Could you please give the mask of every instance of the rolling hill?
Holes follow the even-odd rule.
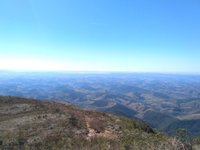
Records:
[[[200,129],[199,131],[200,123],[200,119],[182,120],[175,118],[175,117],[164,114],[158,112],[152,111],[147,111],[144,115],[144,116],[143,120],[147,122],[153,127],[159,130],[167,133],[171,135],[175,135],[178,128],[182,128],[187,129],[188,132],[191,138],[195,137],[200,135]]]
[[[0,97],[0,148],[5,150],[12,149],[28,150],[35,149],[43,150],[46,149],[51,150],[58,149],[62,150],[69,149],[93,149],[98,150],[102,149],[125,150],[129,149],[140,150],[154,149],[161,150],[169,150],[174,149],[178,150],[183,148],[183,144],[174,138],[165,135],[153,130],[151,127],[140,121],[117,116],[107,113],[103,113],[81,109],[75,106],[73,106],[67,103],[60,103],[45,101],[40,101],[31,99],[27,99],[15,97],[8,97]]]
[[[176,130],[177,127],[183,127],[190,131],[191,136],[198,136],[200,133],[200,128],[196,128],[196,124],[199,124],[200,116],[200,75],[180,75],[141,73],[99,73],[59,72],[24,72],[0,72],[0,95],[9,96],[13,96],[43,100],[54,101],[64,101],[83,108],[99,111],[109,112],[115,114],[131,118],[139,118],[150,124],[155,128],[172,135]],[[155,113],[146,113],[152,111]],[[170,123],[174,123],[170,127]]]

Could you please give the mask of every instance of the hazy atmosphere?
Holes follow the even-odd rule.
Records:
[[[0,0],[0,150],[200,150],[200,0]]]
[[[200,2],[197,0],[169,0],[165,1],[155,0],[128,0],[124,1],[108,0],[34,0],[0,0],[0,70],[20,70],[31,71],[35,70],[44,71],[120,71],[143,72],[157,72],[180,73],[200,73],[200,58],[200,47],[199,43],[200,39]]]

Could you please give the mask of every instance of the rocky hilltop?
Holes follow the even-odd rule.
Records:
[[[81,109],[75,106],[73,106],[67,103],[63,103],[43,101],[13,97],[0,97],[0,149],[6,150],[17,149],[23,150],[46,149],[51,150],[57,149],[61,150],[72,149],[78,150],[81,149],[85,150],[90,149],[99,150],[97,149],[126,150],[130,149],[139,150],[172,150],[172,149],[176,150],[183,149],[184,145],[176,139],[172,138],[153,130],[151,127],[139,120],[135,120],[117,116],[107,113],[103,113]]]

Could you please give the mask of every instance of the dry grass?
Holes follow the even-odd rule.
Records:
[[[83,110],[76,107],[65,104],[50,102],[41,102],[33,100],[22,99],[13,97],[0,97],[0,149],[9,150],[9,149],[32,150],[36,149],[41,150],[56,150],[77,149],[108,150],[160,150],[185,150],[183,144],[175,139],[171,138],[153,131],[150,127],[138,121],[116,116],[109,114]]]

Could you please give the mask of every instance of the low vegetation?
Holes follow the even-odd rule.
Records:
[[[70,149],[77,150],[81,149],[86,150],[90,149],[93,150],[154,150],[185,150],[189,149],[180,141],[155,131],[149,126],[138,120],[131,120],[127,118],[121,117],[106,113],[83,110],[65,103],[45,102],[14,97],[0,97],[0,149],[7,150],[13,149],[28,150],[58,150],[56,149],[63,150]]]

